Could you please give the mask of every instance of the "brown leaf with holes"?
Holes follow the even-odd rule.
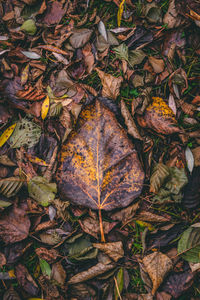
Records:
[[[105,97],[110,98],[115,100],[119,94],[120,90],[121,82],[122,84],[123,79],[120,75],[120,77],[115,77],[100,70],[101,69],[96,68],[96,70],[101,80],[103,87],[102,92],[102,96]]]
[[[144,116],[137,116],[137,119],[140,126],[145,127],[152,129],[158,133],[166,134],[167,135],[179,132],[181,131],[178,127],[177,122],[175,118],[175,116],[172,110],[165,102],[162,98],[157,97],[153,97],[153,102],[147,108],[145,112]]]
[[[131,203],[134,198],[138,197],[141,192],[143,186],[144,174],[134,146],[128,138],[125,132],[116,120],[115,115],[98,100],[93,104],[86,106],[84,110],[80,113],[76,131],[72,132],[67,142],[63,144],[60,159],[60,167],[57,173],[58,188],[63,199],[68,198],[73,204],[81,205],[95,209],[111,210],[115,208],[124,207]]]
[[[28,236],[29,232],[30,225],[30,221],[28,217],[26,212],[22,209],[15,206],[11,207],[13,208],[8,208],[8,210],[3,212],[1,215],[0,222],[0,237],[6,244],[13,243],[20,241],[24,239]]]
[[[163,280],[166,275],[171,269],[173,265],[171,259],[167,256],[163,254],[160,252],[155,252],[153,253],[148,255],[144,257],[142,261],[144,265],[145,269],[150,277],[153,284],[152,293],[153,296],[160,285],[163,281]]]

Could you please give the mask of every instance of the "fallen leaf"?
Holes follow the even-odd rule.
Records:
[[[169,106],[172,110],[174,114],[175,116],[177,111],[176,104],[174,98],[174,97],[170,92],[168,103]]]
[[[14,124],[7,128],[0,137],[0,147],[2,147],[10,137],[12,134],[17,124],[15,122]]]
[[[9,198],[14,196],[18,193],[22,186],[25,180],[21,177],[20,176],[16,176],[14,177],[8,177],[1,179],[0,180],[0,192],[5,196]]]
[[[31,59],[39,59],[42,57],[40,55],[35,52],[31,51],[21,51],[22,54]]]
[[[97,264],[93,266],[87,270],[77,274],[72,277],[68,282],[68,284],[74,284],[86,281],[93,278],[105,273],[106,272],[113,269],[116,266],[113,264],[109,264],[97,263]]]
[[[153,68],[153,69],[155,73],[159,73],[163,72],[165,65],[163,60],[162,59],[158,59],[152,56],[150,57],[149,58],[149,62]]]
[[[43,247],[39,247],[41,248],[36,248],[35,251],[37,255],[40,259],[43,259],[50,263],[55,262],[55,261],[59,255],[58,251],[54,249],[47,249]]]
[[[165,134],[167,135],[175,133],[180,132],[180,128],[179,130],[176,119],[174,114],[170,107],[165,103],[165,101],[158,97],[153,97],[153,102],[147,108],[145,112],[144,116],[137,116],[137,119],[140,126],[144,127],[148,127],[159,133]]]
[[[143,140],[132,117],[131,114],[126,106],[125,102],[122,99],[121,101],[121,111],[123,118],[124,116],[126,127],[127,125],[128,133],[131,135],[135,138],[141,140]]]
[[[99,222],[98,219],[90,218],[92,217],[88,217],[83,220],[79,220],[80,225],[83,231],[90,235],[94,236],[97,240],[98,238],[98,234],[100,234]],[[109,222],[103,221],[103,229],[105,234],[107,234],[114,228],[116,224],[115,222],[111,223]]]
[[[163,290],[169,294],[176,299],[178,298],[188,290],[192,285],[194,281],[194,273],[188,270],[185,270],[187,271],[177,273],[175,272],[171,273],[166,279],[162,286],[162,290]]]
[[[22,118],[21,120],[16,123],[16,126],[14,131],[12,135],[9,140],[9,143],[12,148],[19,148],[22,146],[26,146],[29,148],[33,146],[37,143],[38,143],[41,133],[41,128],[35,123],[25,118]]]
[[[121,24],[122,15],[124,10],[124,6],[125,0],[122,0],[119,6],[117,16],[117,22],[119,28]]]
[[[169,3],[168,11],[166,13],[163,19],[163,23],[166,24],[167,24],[167,28],[171,29],[172,28],[179,27],[183,21],[179,14],[178,13],[176,9],[175,0],[170,0]]]
[[[193,149],[192,150],[193,155],[194,159],[194,166],[196,167],[200,166],[200,146],[197,147]]]
[[[49,110],[50,100],[48,94],[44,101],[42,105],[41,112],[41,118],[44,120],[45,119],[47,115]]]
[[[59,23],[64,15],[65,11],[62,7],[62,5],[61,3],[57,1],[52,1],[54,2],[47,3],[47,10],[42,21],[47,25],[49,26],[53,24]]]
[[[142,261],[146,270],[152,281],[153,285],[152,291],[152,295],[155,295],[156,291],[160,285],[163,281],[163,280],[166,275],[171,269],[173,265],[171,259],[169,259],[169,257],[164,254],[160,252],[155,252],[153,253],[148,255],[144,257]]]
[[[168,178],[170,174],[169,169],[167,166],[161,163],[159,163],[154,167],[153,172],[150,179],[150,192],[157,193],[166,179],[167,178]]]
[[[190,175],[188,179],[188,183],[185,187],[184,191],[184,195],[182,200],[183,206],[189,209],[193,209],[199,206],[200,200],[200,184],[199,180],[200,174],[200,167],[195,167],[193,170],[192,174]]]
[[[18,294],[14,289],[12,285],[10,287],[5,293],[3,297],[3,300],[21,300],[20,296]]]
[[[73,29],[72,34],[69,40],[73,48],[80,48],[84,46],[89,40],[91,36],[93,31],[89,29],[85,28],[80,28],[82,29]]]
[[[96,70],[101,80],[103,87],[102,92],[102,96],[105,97],[110,98],[115,100],[119,94],[120,90],[120,88],[122,81],[123,80],[121,76],[119,77],[115,77],[100,70],[101,69],[96,68]]]
[[[118,300],[121,295],[123,289],[124,283],[124,269],[122,268],[120,268],[116,276],[115,278],[114,276],[115,286],[114,294],[115,296],[115,300]]]
[[[192,173],[194,166],[194,159],[193,154],[190,148],[189,149],[188,145],[185,151],[185,155],[188,169],[190,172],[191,173]]]
[[[32,277],[29,273],[25,266],[21,265],[23,264],[18,264],[15,268],[15,274],[18,282],[22,289],[28,293],[30,295],[34,296],[38,296],[39,292],[39,288],[38,286]]]
[[[108,38],[106,29],[104,24],[103,21],[100,21],[98,25],[98,30],[101,35],[102,35],[106,42],[108,42]]]
[[[30,225],[30,221],[26,213],[23,209],[13,206],[12,208],[8,208],[8,209],[5,213],[5,211],[1,214],[0,223],[0,237],[4,242],[6,244],[15,243],[19,241],[23,240],[28,237]]]
[[[29,64],[27,64],[23,70],[21,74],[21,85],[23,85],[27,82],[29,74]]]
[[[37,201],[43,206],[48,206],[54,199],[57,192],[57,190],[56,183],[49,183],[44,177],[36,176],[34,177],[28,181],[28,190],[30,197]]]
[[[51,278],[56,281],[59,285],[64,286],[64,285],[66,278],[66,272],[63,267],[61,263],[59,262],[57,262],[53,264],[52,269]]]
[[[70,199],[73,203],[86,206],[95,209],[101,209],[110,210],[114,208],[127,206],[132,200],[140,194],[142,187],[144,175],[137,157],[136,151],[124,132],[117,122],[113,113],[104,106],[96,99],[96,102],[88,106],[80,113],[78,122],[79,130],[73,133],[68,140],[63,146],[60,159],[61,163],[57,176],[58,186],[62,197]]]
[[[179,255],[182,254],[182,257],[187,261],[194,263],[199,263],[200,261],[199,253],[200,251],[200,223],[196,223],[191,226],[185,231],[183,233],[178,243],[178,253]]]
[[[40,267],[43,275],[48,277],[49,279],[51,275],[51,268],[49,264],[43,259],[40,259]]]
[[[124,254],[123,245],[121,241],[117,242],[107,243],[102,244],[98,243],[93,243],[93,246],[98,249],[102,251],[106,254],[113,260],[116,262],[121,258],[125,255]]]
[[[33,19],[29,19],[25,21],[24,22],[20,28],[20,29],[24,31],[30,35],[35,35],[35,34],[37,30],[37,28],[34,20]]]
[[[139,207],[139,202],[135,203],[131,205],[126,208],[120,210],[120,211],[116,212],[110,216],[114,220],[120,221],[124,224],[126,223],[133,218],[133,217],[136,213],[136,212]]]

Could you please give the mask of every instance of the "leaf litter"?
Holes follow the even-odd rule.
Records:
[[[200,162],[200,126],[199,64],[200,46],[199,32],[200,12],[198,1],[126,0],[94,1],[45,1],[23,0],[19,1],[4,1],[0,4],[1,26],[0,49],[1,74],[0,93],[0,254],[0,298],[5,299],[116,299],[177,299],[183,295],[197,297],[199,268]]]

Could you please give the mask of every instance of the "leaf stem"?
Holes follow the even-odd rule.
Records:
[[[105,239],[103,227],[102,216],[101,210],[99,207],[99,220],[100,228],[101,238],[101,242],[105,243],[106,242]]]

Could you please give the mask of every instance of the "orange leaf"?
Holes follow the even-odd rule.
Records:
[[[12,125],[6,129],[0,137],[0,147],[2,147],[12,134],[16,126],[16,123]]]
[[[42,105],[41,114],[41,118],[44,120],[46,117],[48,113],[49,109],[50,99],[49,101],[49,97],[48,94],[44,101]]]
[[[43,160],[35,156],[36,157],[29,155],[27,155],[28,158],[30,162],[31,162],[38,165],[43,166],[48,166],[48,164]]]

